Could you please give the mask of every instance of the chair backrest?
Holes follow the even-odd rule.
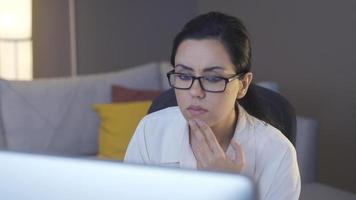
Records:
[[[278,129],[290,140],[293,145],[295,145],[296,135],[296,116],[295,111],[293,107],[288,101],[288,100],[278,93],[257,85],[251,84],[249,89],[245,97],[239,101],[240,105],[244,107],[248,113],[254,116],[259,119],[264,121],[270,124]],[[149,113],[153,112],[169,107],[173,106],[177,106],[177,103],[174,90],[170,89],[161,94],[159,97],[154,100],[148,112]]]

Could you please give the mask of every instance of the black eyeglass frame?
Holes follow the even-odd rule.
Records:
[[[216,93],[221,93],[225,91],[226,89],[227,84],[236,79],[240,79],[239,80],[248,72],[243,72],[235,74],[229,77],[225,77],[217,76],[214,77],[220,78],[225,81],[225,85],[223,90],[215,91],[213,91],[205,89],[202,83],[201,79],[207,76],[201,76],[197,77],[192,75],[190,75],[183,73],[176,73],[173,69],[166,74],[168,79],[169,84],[172,88],[177,89],[183,90],[187,90],[191,89],[192,85],[194,84],[195,80],[199,80],[199,84],[203,91],[207,92]],[[191,84],[190,86],[186,88],[182,88],[174,86],[173,85],[171,82],[170,77],[172,75],[186,75],[192,78]]]

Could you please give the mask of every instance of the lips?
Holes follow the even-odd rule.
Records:
[[[187,109],[187,110],[190,114],[190,115],[194,116],[198,116],[206,113],[207,112],[209,111],[199,106],[189,106]]]

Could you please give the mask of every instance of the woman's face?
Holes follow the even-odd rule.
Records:
[[[242,98],[245,94],[252,78],[252,74],[248,72],[247,81],[236,79],[227,84],[225,91],[220,93],[213,93],[204,91],[201,87],[198,80],[195,80],[192,86],[189,90],[183,90],[175,89],[178,105],[186,120],[194,119],[198,118],[206,122],[211,127],[212,127],[231,117],[235,117],[235,102],[237,98]],[[203,39],[199,40],[193,39],[186,39],[179,46],[175,58],[175,72],[187,74],[195,76],[209,76],[214,75],[222,77],[230,77],[235,74],[236,74],[235,67],[231,61],[230,57],[222,43],[215,39]]]

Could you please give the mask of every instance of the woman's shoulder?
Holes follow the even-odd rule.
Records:
[[[254,139],[255,153],[257,172],[257,176],[261,175],[262,171],[270,171],[274,173],[281,165],[286,166],[293,166],[297,163],[296,152],[295,148],[291,142],[285,137],[281,131],[269,124],[263,121],[253,117],[254,127],[253,131]]]
[[[269,196],[270,194],[277,193],[286,194],[291,192],[299,192],[300,188],[300,177],[298,169],[297,157],[295,149],[292,143],[285,137],[281,131],[269,124],[252,116],[248,120],[253,128],[250,129],[254,132],[249,132],[254,136],[254,140],[252,143],[255,148],[254,155],[254,168],[253,175],[259,185],[261,196]]]
[[[186,123],[183,116],[180,111],[179,107],[175,106],[176,107],[169,107],[149,114],[144,117],[141,121],[139,125],[140,128],[144,130],[145,133],[150,135],[151,138],[160,137],[161,137],[162,134],[169,135],[175,134],[177,132],[173,130],[176,130],[181,129],[185,127]]]
[[[282,152],[281,150],[285,150],[285,151],[289,150],[291,151],[295,151],[293,144],[290,141],[281,131],[270,124],[257,118],[253,116],[249,115],[248,120],[251,123],[256,140],[256,145],[264,149],[268,146],[272,148],[268,148],[275,151]]]
[[[144,117],[141,121],[134,136],[139,140],[143,141],[142,144],[145,150],[150,158],[150,162],[155,164],[163,162],[163,161],[176,160],[179,154],[184,134],[187,130],[187,124],[178,107],[171,107],[152,113]]]

